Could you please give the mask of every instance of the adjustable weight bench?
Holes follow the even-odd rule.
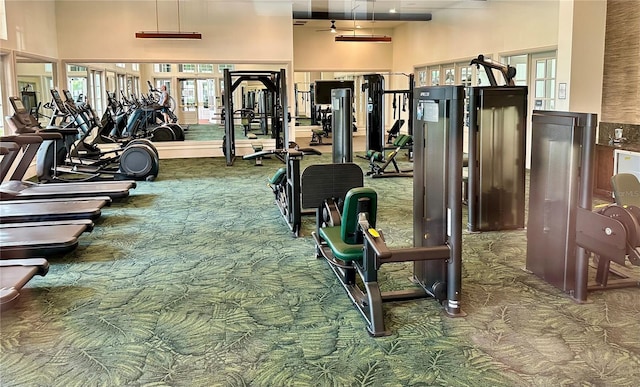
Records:
[[[387,131],[388,135],[387,140],[387,144],[392,144],[398,136],[401,128],[404,125],[405,121],[404,119],[397,119],[391,129]]]
[[[368,151],[366,157],[370,163],[370,170],[366,175],[374,178],[391,177],[413,177],[412,170],[400,170],[400,169],[396,161],[397,154],[403,149],[412,145],[413,141],[411,135],[399,134],[393,142],[393,144],[396,148],[385,157],[382,152]],[[393,164],[394,171],[385,171],[390,164]],[[384,163],[381,165],[377,163]]]

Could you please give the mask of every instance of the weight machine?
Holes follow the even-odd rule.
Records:
[[[384,152],[386,144],[392,144],[394,139],[398,134],[401,128],[403,121],[401,118],[401,112],[407,112],[408,135],[412,135],[413,125],[414,74],[400,74],[408,77],[408,88],[404,90],[385,90],[385,80],[383,74],[368,74],[363,76],[365,81],[362,87],[362,91],[366,93],[365,96],[367,101],[366,144],[366,148],[367,152]],[[393,117],[399,125],[394,124],[391,131],[385,132],[385,113],[386,109],[385,100],[385,95],[389,95],[393,97],[392,107],[393,109]],[[397,102],[401,99],[401,103]]]
[[[332,144],[332,159],[333,163],[351,163],[353,160],[353,133],[352,129],[353,121],[353,97],[352,90],[348,88],[342,89],[334,89],[331,91],[332,99],[332,105],[333,109],[331,118],[334,138]]]
[[[490,86],[467,87],[469,124],[468,202],[468,231],[492,231],[524,228],[525,218],[525,183],[527,90],[527,86],[515,86],[514,79],[516,71],[513,67],[486,59],[481,54],[470,63],[484,68],[490,82]],[[505,85],[499,86],[493,72],[494,68],[501,74]]]
[[[234,112],[233,103],[233,93],[243,81],[260,81],[268,90],[272,96],[272,112],[271,119],[272,137],[276,140],[275,149],[286,149],[289,144],[288,121],[287,117],[289,116],[288,109],[286,91],[286,79],[285,68],[279,71],[231,71],[228,69],[224,69],[224,79],[225,91],[223,95],[223,104],[225,112]],[[226,114],[227,118],[224,120],[225,132],[223,149],[226,159],[226,165],[232,166],[236,156],[235,137],[235,132],[233,114]]]
[[[527,230],[527,248],[526,269],[570,295],[578,302],[586,302],[588,291],[635,286],[640,286],[640,280],[628,274],[625,265],[627,258],[632,265],[640,266],[640,207],[613,204],[592,212],[592,194],[594,175],[594,150],[598,117],[594,114],[535,110],[532,117],[532,154],[530,178],[529,215]],[[594,279],[589,275],[590,259],[592,255],[596,273]],[[609,273],[618,274],[615,278],[609,280]]]
[[[416,88],[413,100],[415,115],[413,132],[416,139],[413,208],[414,248],[388,249],[381,232],[376,229],[377,195],[371,188],[365,187],[350,190],[346,195],[339,225],[321,227],[321,221],[317,221],[317,230],[313,234],[316,245],[316,256],[325,258],[352,301],[366,321],[368,333],[375,337],[390,334],[384,325],[383,303],[427,297],[433,297],[443,304],[445,312],[452,317],[464,316],[461,309],[462,191],[462,139],[464,91],[462,86]],[[418,286],[404,290],[389,292],[381,292],[377,272],[384,263],[413,262],[412,282]],[[316,216],[322,216],[319,209]]]
[[[303,108],[305,113],[311,118],[311,124],[315,125],[314,121],[318,121],[314,116],[314,110],[313,108],[315,104],[314,95],[314,84],[309,84],[309,90],[305,91],[298,89],[298,85],[297,82],[294,86],[295,100],[295,117],[298,118],[300,117],[300,101],[304,104]],[[300,98],[297,97],[300,96]],[[301,101],[298,100],[301,99]]]

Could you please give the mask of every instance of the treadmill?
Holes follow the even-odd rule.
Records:
[[[110,202],[110,197],[100,197],[100,200],[90,200],[86,201],[69,199],[71,200],[37,201],[33,200],[7,201],[0,201],[0,224],[11,223],[38,222],[64,220],[88,219],[94,221],[98,219],[101,215],[101,208]]]
[[[85,219],[80,220],[41,222],[13,223],[0,224],[0,259],[19,259],[48,256],[60,256],[74,250],[78,245],[78,239],[82,233],[92,231],[93,227],[93,221]]]
[[[37,199],[62,198],[72,198],[92,196],[108,196],[112,199],[121,199],[129,196],[129,190],[136,187],[136,181],[98,182],[72,182],[61,184],[42,184],[19,180],[18,176],[25,173],[35,155],[32,148],[37,148],[43,141],[40,136],[28,135],[20,135],[18,136],[0,137],[0,142],[11,141],[17,143],[18,147],[8,148],[9,153],[6,157],[15,160],[20,148],[24,147],[25,151],[17,166],[11,179],[0,184],[0,200]]]
[[[22,200],[0,201],[0,223],[7,223],[60,220],[85,219],[96,220],[101,214],[101,208],[111,204],[111,197],[105,196],[103,197],[73,198],[34,200]],[[14,150],[19,149],[18,145],[14,143],[0,142],[0,155],[7,155],[10,149]]]
[[[20,259],[0,260],[0,309],[4,309],[20,295],[20,290],[36,275],[44,276],[48,273],[49,265],[48,261],[43,258],[31,258],[29,259]]]

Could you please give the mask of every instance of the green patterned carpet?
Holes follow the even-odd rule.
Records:
[[[368,337],[363,320],[324,261],[314,258],[311,217],[304,219],[303,237],[293,239],[279,212],[265,181],[282,163],[268,159],[262,168],[240,159],[230,168],[220,159],[161,160],[161,174],[156,182],[140,182],[128,200],[105,209],[93,232],[82,237],[79,249],[63,258],[52,259],[48,276],[34,278],[12,309],[3,311],[0,320],[0,386],[572,386],[640,386],[640,290],[629,289],[590,293],[588,304],[579,304],[525,270],[526,231],[464,234],[462,303],[466,318],[447,318],[435,301],[429,299],[385,305],[385,322],[392,335],[380,338]],[[365,184],[375,187],[380,196],[378,223],[393,248],[411,245],[411,179],[365,179]],[[381,284],[387,288],[407,284],[411,266],[396,264],[382,267]],[[329,156],[304,158],[303,164],[329,161]]]
[[[199,141],[222,140],[225,134],[225,130],[224,126],[217,124],[191,124],[185,132],[185,140]],[[243,125],[235,125],[235,136],[236,140],[247,138],[244,133]],[[268,135],[262,135],[258,124],[252,124],[252,133],[259,137],[270,138],[270,131]]]

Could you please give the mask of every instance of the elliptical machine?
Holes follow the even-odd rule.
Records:
[[[86,141],[94,126],[90,124],[86,115],[76,112],[72,115],[73,120],[66,123],[66,127],[48,127],[47,131],[57,131],[62,135],[62,139],[50,140],[45,140],[40,147],[37,154],[36,170],[39,182],[58,182],[135,179],[151,181],[155,179],[159,172],[159,160],[157,151],[148,140],[137,140],[120,144],[116,149],[103,151],[96,145]],[[19,98],[11,96],[9,99],[14,109],[14,115],[10,117],[11,123],[15,128],[16,134],[24,134],[35,133],[41,128],[39,124],[24,107]],[[56,107],[60,104],[64,106],[57,91],[52,89],[53,102]],[[83,177],[66,179],[61,177],[62,173],[80,175]]]
[[[188,130],[188,126],[184,127],[177,123],[178,119],[174,112],[176,107],[176,101],[171,95],[169,98],[170,108],[166,110],[170,120],[170,122],[165,122],[160,126],[166,126],[172,129],[176,135],[176,141],[182,141],[185,139],[184,132]],[[160,107],[159,102],[161,98],[161,91],[155,88],[150,81],[146,80],[149,88],[148,104],[155,110],[155,117],[164,122],[163,117],[160,111]]]

